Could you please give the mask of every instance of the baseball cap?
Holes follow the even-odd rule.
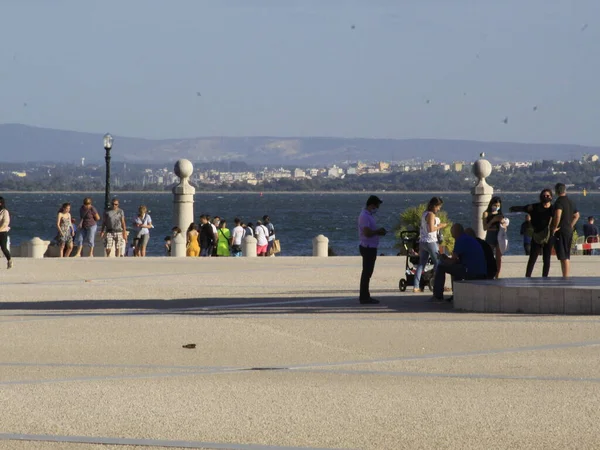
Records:
[[[366,206],[373,205],[379,206],[379,205],[383,203],[383,201],[376,196],[372,195],[367,199]]]

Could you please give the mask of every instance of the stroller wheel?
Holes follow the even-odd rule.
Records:
[[[407,285],[407,283],[405,279],[400,279],[399,284],[399,288],[402,292],[406,291]]]
[[[429,290],[432,292],[433,292],[434,288],[434,278],[432,278],[434,277],[430,278],[428,285]]]

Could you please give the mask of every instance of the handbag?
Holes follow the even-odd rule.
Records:
[[[280,241],[277,239],[273,240],[272,251],[274,254],[280,253],[281,251]]]
[[[507,252],[509,244],[507,232],[507,228],[509,224],[509,218],[503,218],[499,227],[497,238],[498,244],[498,248],[501,254],[503,255]]]
[[[551,235],[549,225],[542,230],[538,232],[533,231],[532,238],[537,244],[541,245],[544,245],[548,243],[550,239],[550,235]]]

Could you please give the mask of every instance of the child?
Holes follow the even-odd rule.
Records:
[[[164,240],[165,242],[165,246],[166,256],[171,256],[171,237],[169,236],[165,236]]]
[[[135,256],[135,244],[133,243],[127,245],[129,245],[129,246],[126,251],[125,256],[127,257],[131,257]]]

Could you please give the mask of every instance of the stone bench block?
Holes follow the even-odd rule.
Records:
[[[592,314],[600,314],[600,277],[576,277],[567,279],[559,278],[518,278],[495,280],[478,280],[455,282],[454,287],[454,309],[491,313],[567,314],[587,315]]]
[[[573,314],[586,315],[593,314],[592,305],[592,290],[586,290],[564,289],[564,314]]]

